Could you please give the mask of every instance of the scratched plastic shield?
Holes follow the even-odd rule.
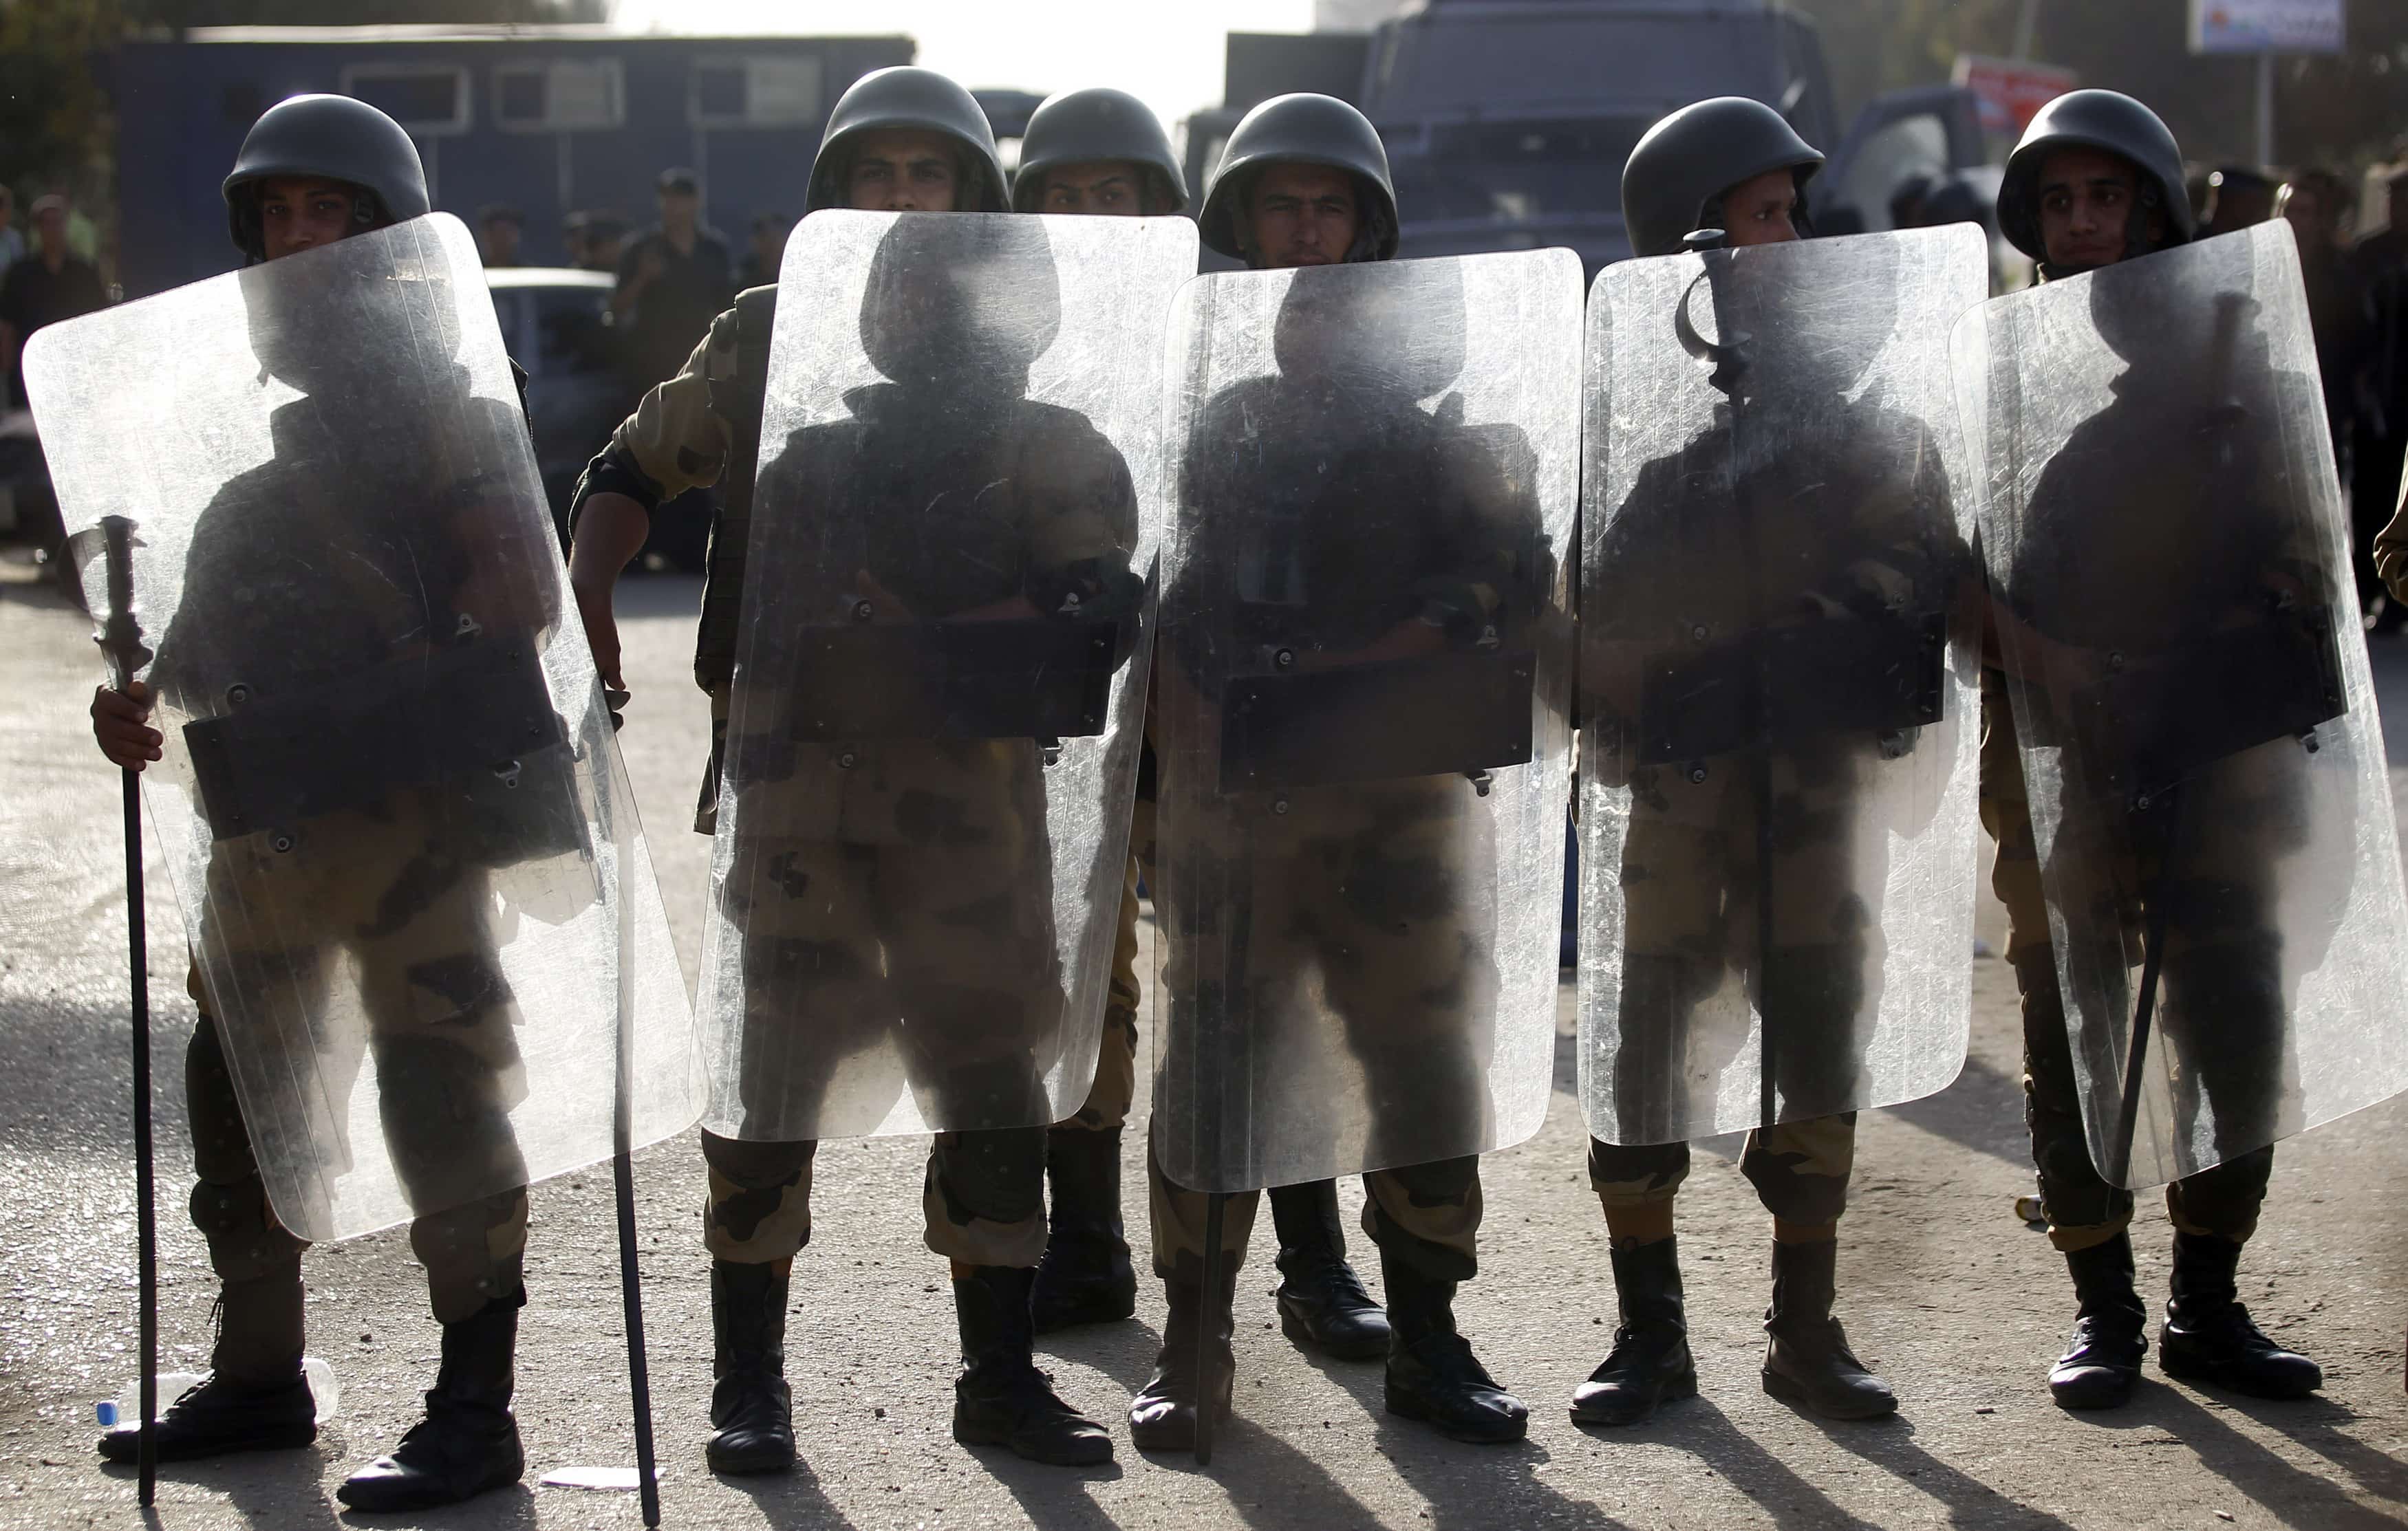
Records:
[[[713,1035],[712,1130],[767,1140],[1016,1127],[1068,1118],[1089,1093],[1097,1055],[1141,737],[1160,522],[1161,331],[1174,292],[1194,271],[1197,235],[1186,221],[832,212],[808,218],[790,242],[780,286],[717,823],[699,1009]]]
[[[1986,458],[1981,527],[2072,1054],[2094,1162],[2111,1182],[2141,1187],[2194,1174],[2408,1089],[2408,921],[2385,755],[2296,244],[2280,222],[2127,262],[1989,303],[1959,325],[1954,346],[1969,435]]]
[[[155,692],[165,756],[142,776],[150,825],[166,860],[268,1195],[281,1222],[308,1240],[338,1238],[465,1204],[681,1131],[698,1117],[703,1072],[692,1018],[636,811],[563,565],[473,240],[457,220],[436,214],[49,327],[26,347],[26,379],[91,611]]]
[[[1582,565],[1580,1086],[1591,1134],[1612,1144],[1663,1143],[1912,1100],[1948,1086],[1967,1056],[1977,852],[1977,677],[1971,471],[1952,407],[1947,343],[1954,321],[1986,294],[1986,265],[1978,232],[1968,226],[1625,261],[1599,275],[1589,304],[1587,470]]]
[[[1156,667],[1158,1038],[1153,1147],[1170,1180],[1199,1191],[1236,1191],[1484,1152],[1526,1139],[1542,1121],[1553,1079],[1571,674],[1569,557],[1578,494],[1580,272],[1569,250],[1205,276],[1183,290],[1172,325],[1170,376],[1176,482]]]

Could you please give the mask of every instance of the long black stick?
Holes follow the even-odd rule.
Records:
[[[633,975],[636,962],[634,900],[642,891],[633,873],[633,837],[618,834],[616,802],[605,798],[605,826],[617,846],[619,873],[615,894],[619,928],[619,989],[612,1166],[620,1253],[622,1292],[641,1515],[647,1528],[661,1524],[647,1352],[644,1338],[632,1166],[632,1117],[635,1068]],[[624,787],[613,749],[597,751],[608,771],[612,799]]]
[[[2126,1052],[2118,1116],[2111,1155],[2111,1181],[2121,1187],[2128,1179],[2146,1058],[2160,980],[2169,917],[2167,894],[2179,845],[2181,790],[2178,784],[2167,791],[2167,829],[2146,926],[2143,976],[2130,1038]]]
[[[1211,1456],[1219,1383],[1213,1338],[1219,1327],[1218,1306],[1220,1301],[1226,1193],[1208,1193],[1203,1257],[1203,1321],[1198,1325],[1195,1371],[1197,1394],[1194,1458],[1198,1466],[1209,1466]]]
[[[661,1524],[648,1370],[638,1271],[631,1157],[623,1136],[613,1160],[621,1259],[621,1273],[641,1509],[644,1525],[654,1528]]]

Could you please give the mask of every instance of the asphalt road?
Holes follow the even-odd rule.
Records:
[[[1066,1472],[955,1445],[947,1432],[954,1348],[944,1267],[919,1244],[922,1138],[828,1144],[819,1160],[816,1241],[797,1264],[789,1351],[804,1462],[785,1479],[716,1481],[702,1467],[710,1345],[706,1264],[696,1238],[704,1173],[691,1134],[638,1159],[666,1524],[678,1527],[2372,1527],[2408,1521],[2408,1402],[2401,1380],[2408,1296],[2408,1109],[2396,1102],[2318,1130],[2282,1149],[2265,1226],[2244,1263],[2245,1295],[2263,1325],[2325,1363],[2321,1399],[2271,1406],[2152,1380],[2125,1411],[2080,1418],[2055,1410],[2041,1381],[2071,1321],[2062,1263],[2010,1210],[2032,1181],[2021,1123],[2011,974],[1980,960],[1972,1062],[1945,1095],[1864,1119],[1854,1208],[1842,1227],[1842,1311],[1856,1349],[1898,1387],[1901,1415],[1879,1424],[1822,1424],[1765,1398],[1756,1377],[1769,1223],[1731,1163],[1735,1143],[1710,1144],[1682,1202],[1683,1245],[1704,1395],[1634,1430],[1583,1432],[1563,1405],[1610,1344],[1612,1301],[1602,1222],[1587,1186],[1568,1044],[1545,1130],[1488,1162],[1482,1279],[1465,1289],[1459,1314],[1494,1371],[1534,1406],[1530,1441],[1511,1450],[1455,1446],[1381,1412],[1378,1369],[1303,1357],[1274,1327],[1266,1229],[1240,1285],[1237,1419],[1211,1469],[1139,1456],[1120,1431],[1126,1396],[1146,1376],[1163,1311],[1150,1290],[1134,1323],[1057,1338],[1044,1348],[1061,1391],[1121,1433],[1117,1465]],[[92,1405],[130,1384],[134,1281],[118,783],[90,747],[83,711],[96,667],[84,619],[14,566],[0,581],[0,1526],[136,1525],[131,1475],[97,1466]],[[530,1486],[420,1520],[339,1517],[332,1487],[412,1422],[437,1345],[419,1274],[396,1231],[309,1255],[311,1349],[339,1371],[345,1400],[315,1449],[165,1468],[155,1524],[171,1528],[415,1524],[481,1528],[636,1526],[634,1495],[533,1485],[552,1469],[632,1462],[607,1168],[537,1187],[518,1409],[531,1461]],[[629,670],[638,695],[624,740],[689,975],[698,941],[706,843],[687,831],[708,715],[686,673],[696,583],[658,578],[627,586]],[[190,1022],[177,910],[154,865],[149,912],[158,1023],[164,1366],[202,1366],[213,1281],[182,1208],[190,1175],[179,1060]],[[2168,1228],[2151,1203],[2139,1224],[2144,1281],[2162,1283]],[[2392,711],[2408,723],[2408,647],[2377,653]],[[1145,1217],[1134,1131],[1125,1201],[1135,1228]]]

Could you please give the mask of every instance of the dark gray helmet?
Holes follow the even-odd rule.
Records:
[[[1230,258],[1245,259],[1237,238],[1237,206],[1259,170],[1273,162],[1326,165],[1353,173],[1367,191],[1363,236],[1349,259],[1387,260],[1395,255],[1398,241],[1397,208],[1388,159],[1377,132],[1358,109],[1331,96],[1295,93],[1268,99],[1248,111],[1230,133],[1222,158],[1208,185],[1198,221],[1202,242]]]
[[[845,206],[845,190],[838,180],[845,143],[864,132],[910,128],[934,132],[958,139],[968,152],[963,169],[973,194],[955,210],[989,212],[1009,211],[1004,178],[990,122],[969,92],[948,77],[928,69],[905,65],[879,69],[862,77],[846,91],[833,108],[812,167],[804,212]]]
[[[1998,202],[2000,230],[2014,247],[2036,261],[2046,260],[2040,221],[2039,179],[2048,156],[2060,150],[2082,146],[2114,153],[2133,163],[2142,174],[2142,203],[2163,214],[2172,234],[2169,243],[2185,244],[2196,234],[2196,220],[2185,190],[2182,159],[2177,142],[2162,120],[2143,103],[2119,92],[2086,88],[2063,94],[2047,103],[2035,114],[2007,163]]]
[[[363,195],[355,204],[355,218],[366,228],[426,215],[431,206],[423,162],[409,135],[387,114],[362,101],[336,94],[303,94],[288,98],[268,108],[252,125],[222,186],[233,240],[252,261],[264,259],[263,237],[251,188],[261,179],[278,176],[322,178],[358,187]]]
[[[1790,169],[1800,191],[1824,164],[1826,156],[1803,140],[1781,114],[1764,102],[1727,95],[1696,102],[1659,120],[1641,137],[1624,166],[1621,195],[1627,233],[1636,256],[1656,256],[1679,252],[1687,235],[1706,225],[1707,208],[1733,186],[1775,170]]]
[[[1168,214],[1185,210],[1189,198],[1182,166],[1159,121],[1142,102],[1125,92],[1107,88],[1092,88],[1054,94],[1035,108],[1023,136],[1019,164],[1011,183],[1013,207],[1021,212],[1037,212],[1045,172],[1058,166],[1109,161],[1130,162],[1152,173],[1155,204],[1148,211]]]

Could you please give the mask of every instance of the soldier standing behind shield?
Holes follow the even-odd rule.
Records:
[[[1817,749],[1778,749],[1788,795],[1813,806],[1791,809],[1792,822],[1824,826],[1812,845],[1782,840],[1782,866],[1757,864],[1754,815],[1764,811],[1740,774],[1717,770],[1695,788],[1664,766],[1641,767],[1620,871],[1627,913],[1615,1091],[1643,1119],[1642,1099],[1686,1078],[1694,1011],[1722,982],[1728,924],[1754,924],[1738,911],[1746,899],[1775,899],[1782,942],[1752,953],[1758,1009],[1767,1040],[1787,1032],[1786,1065],[1852,1059],[1870,1020],[1861,975],[1868,911],[1855,905],[1845,841],[1853,767]],[[1832,1313],[1837,1234],[1854,1161],[1855,1112],[1766,1124],[1749,1133],[1740,1166],[1773,1218],[1772,1294],[1763,1372],[1765,1390],[1837,1419],[1892,1413],[1895,1395],[1853,1355]],[[1825,160],[1775,110],[1753,100],[1726,96],[1691,105],[1656,123],[1636,148],[1623,174],[1624,217],[1637,256],[1677,254],[1692,229],[1722,229],[1734,248],[1802,238],[1801,189]],[[1604,1208],[1621,1316],[1612,1352],[1573,1395],[1573,1420],[1612,1426],[1643,1420],[1661,1401],[1696,1393],[1672,1212],[1691,1161],[1688,1142],[1618,1144],[1591,1139],[1590,1180]],[[1853,452],[1832,445],[1825,470],[1773,462],[1789,482],[1778,495],[1779,519],[1828,542],[1823,557],[1762,558],[1801,589],[1767,597],[1728,625],[1741,632],[1781,610],[1850,606],[1863,569],[1909,570],[1920,526],[1880,524],[1889,486],[1853,482],[1842,464],[1889,461],[1894,453]],[[1630,624],[1653,633],[1682,614],[1648,615],[1651,590],[1720,589],[1736,596],[1737,574],[1689,575],[1670,565],[1674,548],[1716,544],[1693,522],[1712,510],[1648,479],[1677,464],[1651,464],[1630,500],[1684,520],[1650,532],[1641,512],[1627,511],[1609,536],[1642,539],[1623,552],[1631,583],[1625,596],[1584,609],[1583,625]],[[1783,1079],[1782,1094],[1848,1096],[1842,1081]],[[1936,496],[1920,485],[1899,508],[1930,517]],[[1741,524],[1730,539],[1779,537],[1786,526]],[[1737,851],[1727,875],[1714,848]],[[1651,1067],[1668,1050],[1676,1068]],[[1944,522],[1945,484],[1935,500]]]
[[[495,965],[479,856],[425,830],[398,797],[383,813],[332,815],[315,832],[340,838],[339,878],[297,892],[288,879],[259,878],[230,841],[212,856],[210,880],[348,947],[355,958],[384,1090],[387,1144],[409,1193],[437,1192],[445,1161],[466,1146],[489,1154],[480,1183],[524,1175],[508,1117],[521,1082],[507,986]],[[304,1248],[270,1207],[213,1009],[196,965],[187,984],[201,1010],[185,1066],[198,1181],[190,1205],[221,1282],[211,1374],[162,1413],[156,1433],[161,1461],[309,1444],[316,1435],[314,1400],[304,1376]],[[440,1366],[423,1424],[337,1491],[355,1510],[398,1511],[446,1504],[519,1481],[524,1465],[510,1402],[527,1216],[523,1186],[414,1219],[410,1235],[442,1332]],[[252,127],[222,188],[235,242],[252,265],[280,258],[428,212],[424,172],[408,136],[384,113],[347,97],[308,94],[275,105]],[[323,590],[323,619],[306,622],[312,642],[296,650],[290,626],[265,633],[244,624],[248,588],[279,583],[264,571],[232,565],[204,513],[183,603],[160,644],[153,681],[173,698],[202,651],[214,649],[271,678],[299,685],[385,652],[374,595],[300,570],[283,588]],[[295,517],[294,537],[251,527],[243,536],[295,558],[328,564],[319,527],[340,522],[304,508],[327,493],[361,496],[357,542],[333,564],[386,579],[377,557],[410,546],[410,532],[379,517],[417,521],[461,486],[430,487],[423,500],[404,492],[433,458],[391,451],[420,421],[402,418],[388,441],[358,443],[356,482],[278,484],[272,462],[225,505],[270,505]],[[161,758],[162,736],[147,726],[153,692],[140,685],[94,694],[94,737],[110,761],[132,771]],[[294,371],[307,346],[276,349],[298,316],[253,313],[253,341],[266,368],[309,394],[348,381]],[[476,558],[464,545],[451,567],[413,570],[421,596],[469,610]],[[102,1438],[104,1456],[133,1462],[139,1432],[131,1423]],[[306,397],[273,417],[284,430],[321,428]],[[287,982],[323,994],[322,976],[290,972]],[[270,961],[280,954],[233,950],[232,960]],[[425,620],[413,597],[401,615],[410,627]],[[218,932],[214,939],[238,948],[241,932]],[[485,428],[524,431],[516,416]]]
[[[1333,1181],[1309,1182],[1270,1191],[1281,1246],[1281,1312],[1288,1335],[1349,1358],[1386,1351],[1386,1408],[1463,1440],[1499,1442],[1524,1438],[1527,1409],[1495,1383],[1455,1329],[1451,1306],[1457,1283],[1474,1275],[1482,1205],[1476,1155],[1369,1172],[1365,1226],[1380,1248],[1393,1334],[1346,1263]],[[1329,866],[1368,864],[1423,895],[1452,901],[1469,896],[1447,870],[1446,791],[1432,794],[1430,822],[1382,815],[1428,783],[1407,780],[1354,794],[1358,814],[1312,823],[1333,799],[1325,794],[1286,837],[1298,849],[1290,891],[1314,909],[1291,927],[1273,919],[1245,981],[1304,983],[1316,962],[1373,1092],[1404,1115],[1458,1078],[1440,1037],[1412,1030],[1420,1010],[1480,1012],[1481,958],[1461,954],[1446,927],[1463,909],[1414,910],[1426,945],[1402,952],[1358,904],[1393,890],[1355,886],[1340,898]],[[1206,243],[1261,270],[1388,259],[1395,254],[1398,227],[1385,154],[1372,127],[1354,108],[1326,96],[1297,93],[1260,104],[1234,130],[1199,218]],[[1259,1199],[1255,1193],[1226,1197],[1219,1290],[1202,1289],[1209,1196],[1168,1181],[1150,1144],[1149,1173],[1155,1271],[1166,1282],[1169,1312],[1154,1376],[1131,1402],[1132,1438],[1144,1450],[1191,1450],[1197,1431],[1197,1338],[1208,1330],[1216,1342],[1217,1412],[1227,1410],[1234,1286]],[[1419,569],[1442,594],[1352,663],[1444,647],[1446,629],[1432,613],[1451,599],[1449,622],[1503,623],[1512,583],[1484,563],[1476,568]],[[1206,908],[1172,911],[1162,937],[1171,944],[1166,976],[1174,1008],[1198,1002],[1179,989],[1206,982],[1179,943],[1226,912]],[[1205,425],[1196,438],[1201,452],[1223,460],[1187,463],[1182,470],[1235,494],[1248,492],[1235,440]],[[1463,465],[1447,453],[1462,444],[1422,441],[1385,463],[1350,463],[1340,473],[1396,473]],[[1303,427],[1278,415],[1279,393],[1217,402],[1214,415],[1237,428],[1255,405],[1274,413],[1244,427],[1273,437]],[[1346,336],[1346,317],[1290,301],[1302,351]],[[1478,493],[1440,474],[1391,496],[1438,508]],[[1447,528],[1429,523],[1394,537],[1424,553],[1458,551]],[[1344,392],[1301,379],[1289,401]],[[1303,480],[1253,486],[1296,495],[1317,493]],[[1396,1078],[1397,1054],[1424,1043],[1406,1068],[1426,1078]],[[1312,527],[1325,553],[1348,527]],[[1358,480],[1340,484],[1339,494],[1381,493]],[[1412,1125],[1373,1121],[1373,1137]],[[1266,882],[1281,882],[1283,868],[1255,868]],[[1315,322],[1329,323],[1338,335],[1309,334]]]
[[[2087,1144],[2007,678],[1992,643],[1983,678],[1982,818],[1999,845],[1992,886],[2010,912],[2009,955],[2023,996],[2028,1116],[2051,1241],[2066,1257],[2080,1304],[2071,1346],[2049,1375],[2054,1399],[2065,1409],[2110,1409],[2128,1402],[2146,1350],[2146,1309],[2135,1289],[2131,1193],[2100,1175]],[[2060,279],[2188,242],[2195,223],[2182,191],[2180,150],[2163,122],[2142,103],[2112,91],[2084,90],[2057,98],[2035,116],[2008,165],[1998,207],[2005,236],[2039,263],[2042,280]],[[2255,1230],[2272,1170],[2272,1147],[2246,1152],[2166,1186],[2168,1211],[2177,1232],[2160,1357],[2168,1372],[2272,1398],[2301,1397],[2322,1384],[2319,1366],[2266,1338],[2235,1296],[2240,1250]],[[2187,963],[2238,956],[2242,964],[2218,977],[2168,970],[2170,991],[2185,976],[2247,1000],[2273,987],[2281,959],[2267,951],[2251,959],[2245,944],[2182,955]],[[2068,515],[2130,491],[2117,484],[2044,483],[2034,494],[2033,514]],[[2177,565],[2160,552],[2145,558],[2158,580],[2209,572],[2195,555]],[[2258,1046],[2280,1042],[2280,999],[2274,1000],[2273,1035],[2250,1038]],[[2140,557],[2114,566],[2123,577],[2141,576]],[[2186,319],[2204,327],[2218,318],[2203,312]],[[2050,634],[2043,639],[2080,643],[2075,635]],[[2107,909],[2088,917],[2117,919],[2125,912]]]
[[[1050,1129],[1046,1150],[1051,1203],[1045,1252],[1037,1273],[1031,1299],[1034,1329],[1040,1334],[1075,1324],[1124,1321],[1135,1313],[1136,1287],[1121,1208],[1121,1144],[1135,1089],[1138,1008],[1142,994],[1137,975],[1140,861],[1151,858],[1154,765],[1151,743],[1144,744],[1098,1062],[1090,1095],[1074,1116]],[[1159,122],[1139,99],[1116,89],[1092,88],[1059,93],[1042,102],[1029,120],[1011,189],[1014,210],[1028,213],[1160,217],[1182,213],[1190,198],[1181,166]]]
[[[777,291],[759,287],[739,295],[676,377],[652,390],[589,467],[573,513],[572,577],[597,663],[608,683],[619,686],[619,649],[609,599],[618,576],[642,545],[652,508],[687,489],[724,482],[725,498],[712,539],[695,660],[696,681],[713,697],[714,746],[703,786],[697,829],[714,829]],[[926,1243],[950,1260],[966,1369],[956,1382],[956,1438],[1001,1443],[1034,1460],[1075,1466],[1110,1460],[1111,1437],[1054,1395],[1032,1363],[1029,1291],[1044,1240],[1044,1128],[1034,1127],[937,1135],[928,1169]],[[704,1238],[710,1254],[715,1353],[709,1464],[733,1474],[784,1471],[795,1462],[795,1439],[782,1351],[792,1260],[809,1239],[812,1142],[740,1141],[704,1130],[701,1140],[710,1174]],[[838,103],[811,171],[805,213],[839,207],[874,211],[1006,211],[1004,180],[985,115],[959,84],[925,69],[896,66],[863,77]],[[908,449],[894,468],[912,467]]]

